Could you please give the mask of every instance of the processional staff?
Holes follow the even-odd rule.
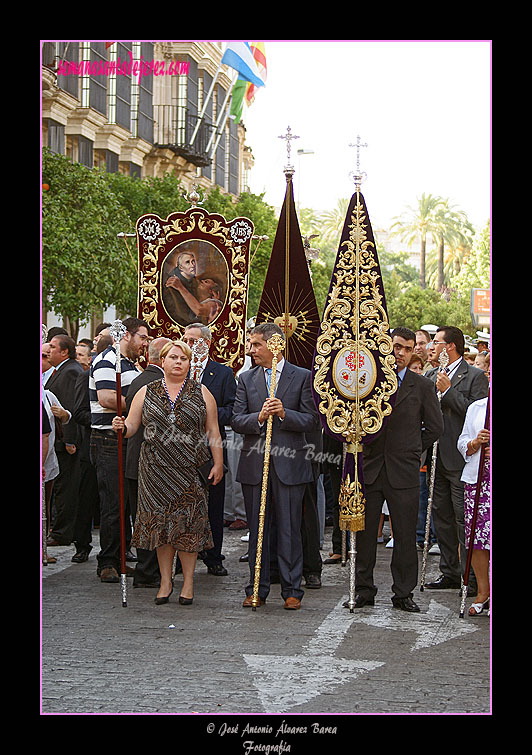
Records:
[[[118,473],[119,495],[120,533],[120,544],[121,572],[120,577],[122,601],[122,606],[127,607],[126,557],[125,516],[123,477],[123,432],[121,429],[117,431],[118,439]],[[121,320],[116,320],[111,327],[109,331],[114,343],[116,355],[116,383],[117,415],[122,417],[121,367],[121,361],[120,342],[124,337],[127,331]]]
[[[465,570],[462,582],[460,614],[460,618],[464,618],[465,605],[468,589],[469,577],[474,546],[474,541],[480,498],[480,491],[486,455],[486,444],[482,443],[480,450],[479,465],[474,501],[470,530],[469,547],[467,550],[467,556]],[[490,426],[490,395],[488,394],[484,426],[484,430],[488,430]]]
[[[314,357],[313,395],[325,432],[343,443],[343,468],[339,499],[339,525],[342,532],[342,565],[346,564],[346,539],[349,531],[349,599],[343,605],[353,612],[355,607],[356,555],[356,535],[365,529],[365,499],[363,473],[363,446],[375,440],[392,411],[398,386],[395,360],[382,279],[375,241],[361,187],[365,174],[360,171],[359,150],[364,146],[357,137],[357,157],[356,171],[353,175],[356,190],[349,204],[341,236],[330,288],[324,309]]]
[[[254,583],[252,599],[252,609],[254,612],[259,604],[259,589],[264,528],[268,483],[273,419],[273,415],[270,414],[267,419],[261,495],[259,514],[258,536],[254,577]],[[274,334],[267,342],[267,347],[273,356],[272,360],[270,385],[269,390],[269,399],[275,398],[276,382],[276,372],[279,355],[283,350],[285,346],[285,340],[278,334]]]
[[[427,508],[422,565],[420,583],[420,591],[423,592],[425,583],[427,559],[429,546],[429,542],[434,488],[435,484],[436,468],[439,440],[438,438],[434,443],[432,449],[432,453],[428,500]],[[439,355],[439,372],[444,372],[449,362],[449,355],[444,348]],[[442,393],[437,391],[438,400],[441,404]]]

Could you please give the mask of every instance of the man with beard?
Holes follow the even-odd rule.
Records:
[[[117,411],[116,376],[116,350],[113,344],[95,358],[91,367],[89,382],[89,396],[91,404],[91,437],[90,446],[91,460],[96,469],[100,502],[100,551],[97,557],[98,563],[97,572],[102,582],[118,582],[120,563],[120,524],[118,470],[118,438],[112,427],[112,421]],[[134,364],[146,348],[149,340],[148,328],[145,322],[137,318],[129,317],[122,322],[127,331],[120,343],[121,373],[122,416],[126,416],[126,399],[129,385],[140,372]],[[127,440],[123,438],[124,469]]]

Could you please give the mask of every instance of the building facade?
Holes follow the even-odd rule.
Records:
[[[139,178],[160,177],[169,172],[178,176],[187,192],[196,184],[207,191],[218,186],[223,193],[236,197],[248,188],[247,176],[253,164],[252,150],[245,146],[245,127],[226,117],[232,78],[235,72],[220,62],[223,54],[222,44],[217,42],[182,41],[130,42],[48,41],[42,44],[42,145],[90,168],[97,167]],[[47,316],[48,324],[59,324],[54,319]]]

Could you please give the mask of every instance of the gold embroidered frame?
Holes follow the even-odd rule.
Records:
[[[211,358],[232,368],[235,373],[243,366],[245,357],[245,329],[248,296],[250,247],[254,226],[248,218],[239,217],[229,222],[221,215],[194,206],[183,212],[171,213],[165,220],[154,214],[146,214],[137,219],[136,230],[139,265],[138,317],[147,322],[151,337],[181,338],[186,324],[202,321],[211,329],[213,336],[210,354]],[[183,254],[196,259],[196,275],[187,282],[192,290],[180,295],[171,291],[172,299],[168,298],[168,280],[177,270],[176,260]],[[183,310],[170,306],[189,294],[201,313],[189,309],[189,315],[182,314]],[[214,281],[206,299],[200,298],[208,285],[207,281]],[[186,283],[180,278],[182,291]]]

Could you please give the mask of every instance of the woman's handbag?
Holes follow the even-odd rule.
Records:
[[[209,479],[209,475],[214,465],[214,461],[211,457],[207,462],[198,467],[198,472],[201,481],[204,487],[207,487],[212,484],[212,479]],[[223,468],[224,475],[228,470],[224,463]]]

